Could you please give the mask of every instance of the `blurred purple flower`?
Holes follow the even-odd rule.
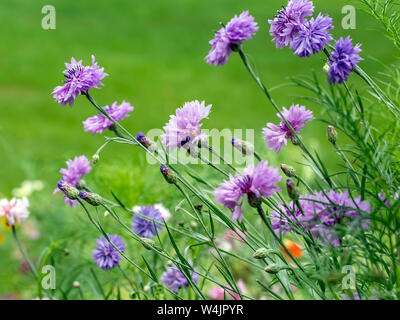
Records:
[[[329,60],[330,64],[328,82],[332,84],[338,83],[342,83],[347,80],[352,71],[357,68],[357,63],[364,59],[362,59],[359,54],[362,50],[360,48],[361,44],[358,44],[353,47],[352,41],[349,35],[344,39],[341,37],[335,44],[335,50],[331,54]]]
[[[280,151],[283,145],[287,145],[287,139],[291,139],[293,135],[286,123],[281,117],[279,113],[277,115],[281,120],[280,125],[278,126],[272,123],[267,123],[266,128],[263,128],[264,139],[267,143],[266,145],[277,153]],[[292,105],[288,111],[284,106],[282,113],[283,117],[287,120],[297,134],[308,122],[314,118],[312,111],[306,110],[306,106]]]
[[[352,227],[367,229],[370,221],[361,217],[360,211],[365,214],[370,212],[370,204],[366,201],[362,201],[360,196],[352,199],[346,189],[344,192],[336,192],[332,190],[325,193],[316,191],[315,195],[307,195],[301,198],[300,203],[303,213],[297,206],[293,212],[293,203],[290,203],[288,208],[279,205],[280,211],[275,210],[271,213],[272,221],[271,221],[273,228],[277,234],[283,235],[287,232],[292,231],[294,225],[304,230],[310,231],[314,237],[321,239],[323,243],[328,243],[334,246],[340,246],[340,241],[335,228],[340,225],[347,225],[352,224]],[[354,220],[358,218],[363,219],[358,223],[354,225]]]
[[[114,123],[104,115],[100,113],[99,114],[89,118],[83,122],[84,127],[84,131],[88,132],[92,132],[93,134],[100,133],[110,128]],[[118,122],[124,118],[129,117],[128,113],[134,110],[134,107],[130,105],[130,103],[124,101],[119,105],[115,101],[111,106],[107,106],[103,108],[106,113],[113,119]]]
[[[300,30],[298,36],[293,39],[290,46],[294,53],[300,57],[310,57],[311,54],[315,54],[322,50],[333,38],[329,33],[329,29],[333,29],[332,18],[328,16],[324,16],[320,13],[316,19],[312,18],[303,25]]]
[[[216,197],[216,201],[224,205],[224,207],[229,208],[232,212],[232,219],[241,221],[243,212],[242,206],[246,193],[252,202],[253,196],[260,200],[261,196],[268,197],[280,190],[275,184],[281,180],[278,169],[270,166],[268,166],[268,161],[260,161],[257,166],[251,165],[247,167],[243,170],[243,174],[234,176],[230,175],[229,180],[222,183],[218,188],[214,190],[214,196]]]
[[[71,63],[64,63],[67,69],[63,72],[66,79],[64,81],[64,85],[56,87],[52,92],[53,96],[57,102],[64,106],[68,103],[72,107],[75,99],[79,94],[84,93],[93,88],[101,89],[98,86],[103,85],[101,81],[104,77],[108,76],[108,74],[104,73],[104,68],[100,68],[95,60],[95,58],[92,54],[92,66],[83,66],[82,60],[77,62],[72,56]]]
[[[282,7],[282,9],[278,11],[278,13],[273,20],[268,20],[268,23],[271,25],[270,30],[270,35],[274,37],[272,41],[276,43],[276,48],[283,48],[291,44],[291,43],[298,34],[302,26],[307,20],[304,18],[310,16],[313,14],[314,7],[312,2],[305,0],[291,0],[286,7]]]
[[[214,38],[209,42],[211,45],[211,49],[206,58],[207,63],[217,66],[226,64],[228,60],[229,56],[232,51],[232,46],[239,46],[243,41],[251,39],[258,29],[257,23],[254,20],[253,16],[249,15],[249,11],[244,11],[239,16],[235,15],[228,23],[225,27],[223,27],[216,32]]]
[[[96,262],[97,266],[104,270],[108,270],[113,268],[117,266],[122,259],[117,249],[114,248],[107,240],[104,236],[102,238],[96,239],[96,247],[93,251],[92,249],[94,261]],[[125,245],[123,240],[120,236],[107,234],[111,242],[123,253],[125,252]]]
[[[69,159],[66,163],[68,168],[60,168],[60,172],[63,176],[63,181],[72,186],[76,188],[77,185],[84,175],[90,173],[91,169],[90,165],[90,161],[83,155],[81,156],[76,156],[73,160]],[[76,200],[72,200],[68,198],[64,195],[63,199],[67,203],[72,207],[76,206],[77,202]],[[54,191],[55,194],[60,191],[57,187]]]
[[[162,230],[162,226],[158,223],[154,225],[153,221],[144,218],[139,216],[133,216],[132,229],[135,233],[144,238],[153,238],[156,234],[156,227],[159,234]],[[155,220],[155,222],[163,222],[163,217],[161,211],[154,206],[137,206],[133,208],[133,211],[149,218]]]
[[[207,135],[203,134],[200,130],[202,125],[200,121],[209,116],[211,105],[206,106],[204,101],[200,102],[196,100],[190,102],[186,102],[183,107],[176,110],[176,115],[171,115],[168,123],[163,128],[165,132],[162,136],[163,143],[166,144],[167,149],[171,151],[178,147],[179,149],[183,146],[187,148],[198,143],[199,142],[207,139]]]
[[[171,266],[173,267],[167,267],[165,272],[163,274],[161,279],[164,284],[165,285],[169,287],[172,291],[177,292],[181,288],[188,287],[189,283],[187,279],[183,273],[175,266]],[[198,274],[194,272],[190,272],[193,282],[198,283],[199,278]],[[197,267],[193,269],[197,271]],[[190,261],[188,263],[192,264]]]

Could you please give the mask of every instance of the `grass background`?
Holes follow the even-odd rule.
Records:
[[[131,117],[124,121],[125,126],[134,133],[162,127],[177,107],[190,100],[199,99],[213,105],[211,117],[203,123],[205,128],[255,128],[257,145],[261,153],[275,165],[295,159],[297,154],[293,147],[287,148],[277,156],[263,148],[261,129],[267,122],[276,121],[275,112],[249,77],[238,57],[233,54],[226,66],[217,68],[206,64],[204,59],[209,49],[208,42],[221,21],[226,22],[235,14],[248,9],[261,27],[254,39],[245,43],[245,51],[250,54],[267,86],[273,87],[288,81],[288,77],[317,71],[323,78],[321,69],[325,59],[321,54],[305,60],[295,57],[289,49],[278,50],[270,40],[268,20],[285,1],[194,0],[155,0],[148,2],[125,0],[70,1],[66,0],[2,0],[0,4],[0,20],[3,26],[0,30],[0,50],[2,57],[0,83],[0,195],[9,197],[13,188],[17,187],[25,180],[39,179],[45,181],[45,189],[32,198],[32,217],[41,232],[41,238],[29,246],[37,255],[50,240],[91,238],[93,233],[88,234],[80,227],[86,223],[82,216],[76,219],[76,212],[66,207],[60,198],[51,194],[66,160],[80,154],[91,156],[102,142],[104,138],[83,132],[82,122],[95,111],[84,98],[79,98],[72,109],[60,106],[52,99],[51,90],[63,80],[64,63],[72,56],[89,64],[91,53],[110,76],[104,79],[105,89],[93,91],[93,96],[102,105],[124,100],[130,101],[135,110]],[[146,166],[144,159],[137,151],[117,145],[108,147],[88,181],[98,184],[101,190],[112,188],[130,205],[163,202],[171,208],[179,201],[170,195],[170,190],[159,182],[158,168]],[[361,11],[357,10],[357,29],[344,31],[341,26],[342,8],[351,1],[314,1],[316,10],[333,16],[335,28],[332,35],[336,38],[350,34],[355,41],[362,43],[364,61],[360,64],[370,74],[379,73],[381,66],[368,57],[376,58],[389,65],[396,60],[395,51],[389,41],[383,36],[374,20]],[[14,271],[20,267],[7,233],[5,244],[0,247],[0,294],[22,291],[31,282]],[[305,141],[315,148],[325,143],[325,126],[315,121],[302,132]],[[57,14],[57,30],[41,29],[42,6],[53,3]],[[282,88],[274,91],[274,96],[279,105],[290,106],[293,102],[302,103],[296,96],[302,93],[297,89]],[[90,249],[75,255],[90,264]],[[332,154],[323,154],[325,160],[334,166],[335,160]],[[308,105],[318,117],[320,106]],[[80,248],[79,243],[66,242],[71,249]]]

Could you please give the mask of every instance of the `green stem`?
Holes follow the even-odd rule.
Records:
[[[28,264],[31,270],[31,271],[35,277],[36,278],[38,278],[38,274],[37,270],[35,266],[31,260],[28,255],[23,249],[16,232],[15,226],[12,226],[12,231],[14,238],[19,250],[21,253],[24,259]]]

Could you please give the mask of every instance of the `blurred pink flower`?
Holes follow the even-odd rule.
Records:
[[[210,288],[209,293],[209,297],[214,300],[222,300],[229,299],[240,300],[240,298],[239,294],[232,291],[228,289],[223,289],[225,288],[215,286],[215,287]],[[246,295],[247,291],[244,283],[242,279],[238,279],[237,286],[241,293]]]

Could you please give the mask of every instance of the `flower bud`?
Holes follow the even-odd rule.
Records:
[[[148,250],[150,250],[155,247],[155,243],[154,240],[147,238],[141,238],[142,243],[143,247],[147,249]]]
[[[267,257],[269,252],[268,249],[264,248],[261,248],[257,249],[253,255],[253,258],[256,259],[263,259]]]
[[[325,73],[329,73],[330,67],[331,66],[327,63],[323,66],[323,70]]]
[[[86,191],[83,191],[79,192],[79,197],[84,200],[90,204],[94,206],[97,206],[101,204],[102,203],[102,199],[99,195],[95,193],[91,193]]]
[[[143,132],[139,132],[136,137],[136,140],[147,149],[152,152],[156,150],[157,149],[156,144],[155,142],[151,140],[146,136],[145,136]]]
[[[328,141],[332,143],[333,144],[335,144],[337,140],[338,135],[337,132],[333,126],[329,125],[327,128],[327,135]]]
[[[254,208],[258,208],[260,207],[262,202],[261,198],[258,198],[253,192],[249,192],[251,193],[248,193],[248,202],[250,206]]]
[[[285,164],[281,164],[281,166],[280,167],[284,174],[288,177],[296,177],[296,172],[294,168]]]
[[[265,272],[272,274],[277,274],[280,270],[281,272],[281,268],[277,265],[275,264],[272,264],[268,265],[265,269],[264,268]]]
[[[168,167],[164,165],[161,165],[160,170],[164,177],[167,182],[171,184],[176,184],[177,180],[177,177],[175,172],[173,171]]]
[[[301,137],[299,135],[295,136],[297,135],[292,135],[290,138],[291,141],[293,145],[297,145],[296,146],[301,144]]]
[[[286,183],[287,188],[287,192],[290,198],[290,199],[294,200],[298,200],[300,195],[299,191],[296,185],[292,180],[288,179]]]
[[[78,199],[79,195],[79,191],[74,187],[67,183],[62,180],[59,180],[57,184],[58,188],[65,194],[65,196],[72,200],[74,200]]]
[[[73,287],[75,288],[79,288],[80,287],[80,283],[78,281],[74,281],[73,283]]]
[[[238,150],[243,154],[246,155],[250,155],[254,154],[254,146],[249,142],[234,138],[233,137],[231,142],[234,148]]]
[[[97,163],[99,160],[100,159],[99,154],[97,154],[97,153],[93,155],[92,158],[92,163],[93,165],[97,164]]]

